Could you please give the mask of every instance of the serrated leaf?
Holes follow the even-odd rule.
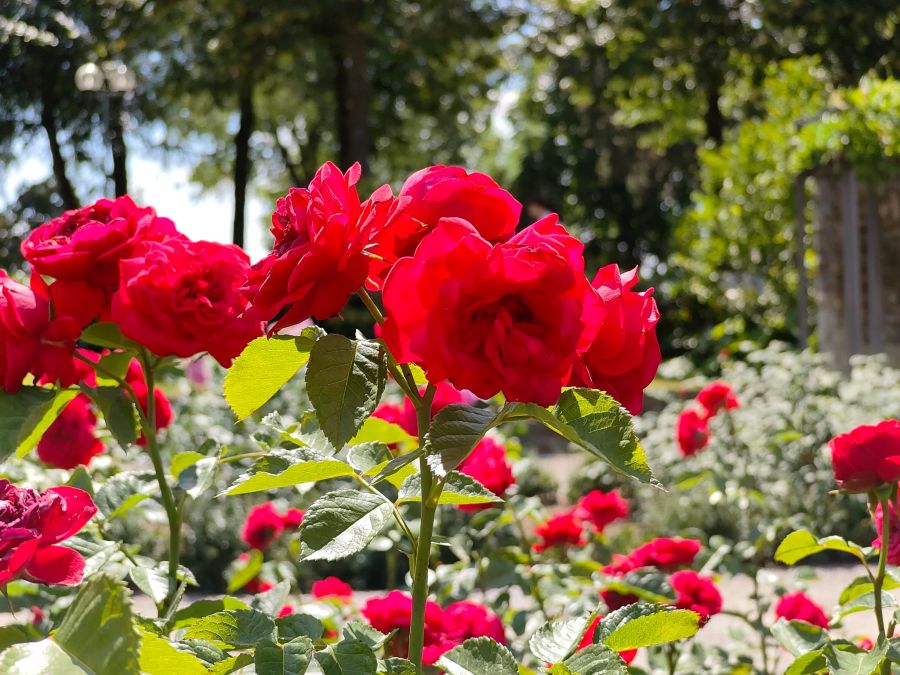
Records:
[[[585,612],[580,615],[565,619],[546,622],[533,634],[529,641],[530,651],[539,659],[548,663],[554,663],[562,661],[574,652],[591,622],[592,612]]]
[[[120,348],[129,350],[135,352],[140,350],[140,345],[124,337],[118,324],[110,322],[97,322],[84,329],[81,336],[81,340],[87,344],[110,349],[116,349]]]
[[[556,405],[550,409],[531,404],[514,404],[509,407],[506,417],[532,417],[563,437],[603,460],[622,473],[643,482],[657,485],[646,459],[646,455],[635,434],[630,415],[617,401],[604,392],[581,388],[570,388],[563,391]]]
[[[306,374],[306,387],[309,398],[314,407],[322,431],[334,447],[339,450],[358,433],[364,420],[373,412],[381,396],[386,379],[386,358],[384,349],[379,343],[365,340],[355,341],[338,334],[330,334],[318,340],[312,349]]]
[[[99,675],[118,675],[122,673],[137,672],[139,668],[140,637],[135,627],[128,593],[122,582],[99,574],[89,580],[81,586],[53,638],[56,643],[81,664]]]
[[[226,592],[232,593],[242,588],[249,582],[258,576],[261,571],[264,557],[262,552],[256,549],[252,549],[248,555],[248,560],[236,570],[233,576],[229,579]]]
[[[240,422],[267,403],[309,360],[312,348],[316,341],[326,333],[316,326],[304,328],[300,336],[285,336],[261,337],[251,341],[227,371],[224,383],[224,396]]]
[[[175,454],[171,461],[169,471],[171,476],[177,480],[181,472],[205,458],[205,455],[196,451],[185,451]]]
[[[398,487],[406,477],[416,470],[411,465],[424,454],[424,448],[419,448],[414,451],[397,456],[390,460],[378,469],[376,474],[373,469],[374,476],[371,482],[375,484],[385,480]]]
[[[604,589],[616,592],[625,595],[636,595],[639,599],[654,603],[668,603],[674,601],[675,595],[669,583],[667,575],[657,572],[631,572],[621,577],[599,574],[595,575],[598,581],[602,584]]]
[[[414,664],[406,659],[397,657],[390,657],[381,662],[377,671],[379,675],[416,675],[416,670]]]
[[[393,456],[387,445],[381,442],[363,442],[365,443],[351,445],[347,450],[347,461],[354,470],[360,473],[364,474],[378,467],[387,463]]]
[[[564,673],[576,675],[624,675],[628,674],[628,668],[617,652],[601,644],[593,644],[583,649],[564,661],[562,665],[567,669]]]
[[[823,629],[803,621],[788,621],[784,619],[778,619],[770,629],[773,636],[795,657],[820,649],[827,640],[827,635]]]
[[[94,403],[104,418],[107,428],[121,448],[127,449],[138,439],[138,420],[134,406],[132,402],[122,389],[117,386],[91,387],[82,384],[81,388]]]
[[[251,647],[261,640],[275,640],[275,623],[271,618],[258,611],[251,610],[237,610],[221,611],[199,619],[188,626],[184,638],[189,639],[195,639],[206,640],[225,649]]]
[[[187,493],[191,498],[196,499],[203,493],[213,486],[218,465],[218,459],[215,457],[203,457],[203,458],[184,468],[179,474],[177,480],[179,487]]]
[[[815,675],[820,673],[827,668],[823,650],[819,649],[802,655],[796,659],[785,671],[785,675]]]
[[[96,492],[94,501],[102,515],[108,520],[119,517],[144,500],[150,498],[149,492],[155,489],[155,485],[148,481],[142,481],[136,473],[124,472],[110,477]]]
[[[516,675],[518,671],[515,659],[506,647],[487,637],[466,639],[462,644],[444,653],[435,664],[450,675]]]
[[[277,615],[281,609],[287,602],[290,592],[290,582],[286,580],[276,583],[270,590],[254,595],[251,601],[251,608],[262,612],[268,615]]]
[[[176,673],[180,675],[207,675],[208,671],[202,661],[191,653],[177,649],[167,640],[155,634],[144,631],[141,636],[140,661],[140,672],[149,675],[172,675]]]
[[[235,598],[227,596],[223,598],[214,600],[210,599],[199,600],[177,611],[175,615],[175,621],[173,629],[179,629],[191,624],[204,617],[220,612],[230,610],[246,610],[250,608],[247,604]]]
[[[54,675],[99,675],[82,664],[55,642],[49,638],[40,641],[14,645],[0,653],[0,671],[6,675],[33,675],[46,673]]]
[[[320,640],[324,632],[324,627],[320,620],[308,614],[302,613],[296,613],[275,619],[279,641],[287,642],[299,637],[304,636],[314,640]]]
[[[874,591],[874,585],[871,579],[867,576],[859,576],[849,583],[843,590],[838,600],[839,604],[843,605],[863,595]],[[886,575],[883,584],[883,590],[892,590],[900,587],[900,582],[889,575]]]
[[[129,571],[129,576],[138,588],[149,597],[158,605],[164,601],[168,593],[169,587],[167,575],[159,570],[145,567],[140,567],[134,566]]]
[[[328,493],[315,502],[307,511],[300,529],[301,560],[335,560],[357,553],[365,548],[382,529],[391,515],[392,505],[376,495],[348,489]]]
[[[830,644],[825,645],[822,652],[830,673],[837,675],[871,675],[881,670],[881,664],[887,653],[888,646],[886,642],[880,639],[874,648],[868,652],[859,652],[839,649],[836,645]]]
[[[315,657],[324,675],[359,675],[365,673],[375,673],[377,669],[377,659],[373,651],[365,644],[356,640],[343,640],[335,645],[330,645],[316,653]]]
[[[438,503],[442,505],[481,505],[502,502],[502,500],[476,480],[468,475],[452,470],[447,476]],[[398,503],[415,502],[421,501],[421,475],[417,473],[409,475],[399,489]]]
[[[672,642],[694,636],[699,629],[701,616],[689,610],[676,609],[669,606],[644,603],[634,603],[610,613],[601,621],[596,634],[598,640],[614,651],[619,652]]]
[[[110,387],[119,386],[118,380],[125,379],[130,364],[134,357],[134,354],[123,351],[115,351],[103,355],[99,360],[98,364],[105,372],[109,373],[115,377],[110,377],[104,374],[98,372],[96,375],[96,382],[98,386],[105,387]]]
[[[344,639],[355,640],[362,642],[374,650],[379,649],[390,637],[393,633],[389,634],[385,634],[376,629],[369,624],[359,619],[354,619],[345,624],[342,629],[342,636]]]
[[[313,643],[309,638],[302,636],[283,644],[283,646],[269,640],[260,641],[256,647],[254,659],[256,675],[301,675],[306,672],[313,655]]]
[[[416,443],[418,439],[408,433],[398,425],[392,423],[380,418],[370,416],[365,420],[357,433],[349,442],[353,445],[375,442],[390,445],[401,443]]]
[[[254,661],[253,655],[246,653],[243,653],[231,656],[212,666],[209,670],[210,675],[228,675],[231,673],[237,672],[251,665]]]
[[[485,434],[499,419],[493,410],[462,404],[451,404],[440,410],[433,419],[428,434],[429,455],[437,460],[432,466],[438,475],[443,476],[456,468],[471,452]]]
[[[29,624],[12,624],[0,627],[0,651],[1,651],[15,644],[30,642],[40,641],[44,636],[36,626]]]
[[[14,393],[0,391],[0,461],[4,460],[10,453],[15,452],[17,457],[23,457],[34,447],[61,411],[78,393],[77,389],[58,390],[31,386],[24,386]]]
[[[286,459],[282,470],[274,472],[264,470],[273,466],[270,457],[259,460],[250,471],[240,476],[223,494],[228,495],[246,494],[325,480],[353,475],[352,468],[346,463],[339,460],[321,457],[308,452],[309,459],[292,460]]]
[[[847,553],[857,558],[860,562],[865,563],[866,557],[865,553],[861,547],[838,536],[830,536],[822,538],[817,538],[807,530],[798,530],[788,534],[778,547],[774,555],[775,560],[788,565],[792,565],[809,556],[826,551],[834,551]]]
[[[875,607],[875,592],[869,592],[858,596],[838,607],[831,619],[833,621],[837,621],[851,614],[876,608]],[[884,609],[889,609],[897,607],[897,602],[893,595],[882,590],[881,595],[881,604]]]

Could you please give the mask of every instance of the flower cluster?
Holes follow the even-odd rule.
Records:
[[[850,492],[865,492],[900,481],[900,420],[885,420],[876,425],[862,425],[847,433],[838,436],[830,441],[831,457],[835,480],[839,487]]]
[[[305,511],[291,507],[285,513],[279,513],[270,501],[253,507],[248,514],[242,532],[242,539],[250,548],[262,551],[269,547],[286,530],[291,531],[297,529],[302,523]]]
[[[578,547],[586,544],[585,524],[600,535],[610,523],[626,518],[629,512],[628,505],[617,489],[607,492],[593,490],[580,498],[573,508],[558,514],[539,524],[535,529],[535,533],[539,540],[533,547],[536,552],[543,552],[554,547]]]
[[[504,625],[499,618],[482,605],[469,601],[454,602],[443,608],[435,602],[428,600],[425,609],[425,625],[423,662],[429,665],[434,663],[441,655],[470,638],[487,636],[501,643],[506,643]],[[362,614],[374,628],[384,633],[396,631],[385,651],[395,656],[406,657],[412,612],[412,599],[409,594],[399,591],[392,591],[383,596],[370,598],[362,609]]]
[[[316,599],[336,598],[344,602],[349,600],[353,594],[353,590],[351,586],[342,580],[334,576],[330,576],[313,583],[311,587],[311,593]]]
[[[720,412],[735,409],[740,407],[739,401],[729,385],[720,381],[716,381],[703,388],[697,395],[695,399],[700,408],[686,408],[679,416],[676,423],[676,436],[679,448],[683,456],[687,457],[695,454],[708,445],[710,438],[709,420]]]

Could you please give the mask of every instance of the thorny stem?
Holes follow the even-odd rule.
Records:
[[[421,403],[422,398],[419,394],[414,378],[408,364],[397,364],[389,353],[388,358],[388,368],[397,383],[405,393],[414,403],[418,402]],[[377,324],[382,325],[385,320],[384,316],[371,296],[363,287],[356,293],[362,301]]]

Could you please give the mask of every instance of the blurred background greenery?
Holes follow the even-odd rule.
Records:
[[[185,170],[195,200],[210,194],[219,206],[193,227],[208,238],[235,239],[254,254],[264,250],[265,209],[290,186],[305,184],[323,160],[364,164],[366,187],[399,182],[411,171],[432,163],[458,163],[490,173],[526,205],[523,224],[552,209],[586,241],[590,270],[611,261],[640,266],[643,279],[656,286],[664,320],[659,328],[667,356],[690,352],[696,364],[715,370],[721,349],[734,353],[776,338],[792,343],[797,337],[795,242],[791,193],[794,176],[816,164],[847,155],[874,174],[896,167],[900,98],[897,82],[900,6],[893,0],[429,0],[49,0],[0,0],[0,264],[18,266],[18,242],[30,228],[65,209],[126,188],[151,205],[166,202],[152,182],[134,179],[139,159]],[[87,65],[111,76],[76,86],[76,72]],[[114,76],[121,63],[129,76],[117,84]]]

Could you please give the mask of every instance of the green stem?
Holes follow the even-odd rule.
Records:
[[[397,364],[389,353],[388,358],[388,368],[397,383],[408,397],[414,402],[421,400],[414,378],[408,364]],[[357,293],[376,323],[380,325],[384,323],[385,319],[382,313],[368,292],[362,287]]]
[[[879,638],[884,639],[886,635],[881,598],[883,584],[886,573],[887,555],[889,546],[890,524],[889,497],[879,493],[875,498],[881,506],[882,512],[881,543],[879,554],[877,570],[874,581],[874,587],[875,611],[879,634]]]
[[[420,467],[422,495],[420,525],[413,574],[413,602],[410,629],[408,658],[415,665],[417,674],[423,673],[422,658],[424,643],[424,629],[425,609],[428,592],[428,577],[433,529],[437,506],[442,486],[440,482],[435,482],[425,454],[420,457]],[[420,447],[424,447],[426,436],[430,427],[432,402],[436,391],[434,385],[429,385],[424,394],[421,405],[417,406],[417,418]]]
[[[539,582],[534,570],[536,564],[532,553],[531,542],[525,530],[522,522],[515,511],[514,507],[508,503],[508,508],[521,540],[521,544],[524,552],[528,559],[528,577],[532,593],[545,619],[550,620],[550,616],[546,607],[546,601],[540,589]]]

